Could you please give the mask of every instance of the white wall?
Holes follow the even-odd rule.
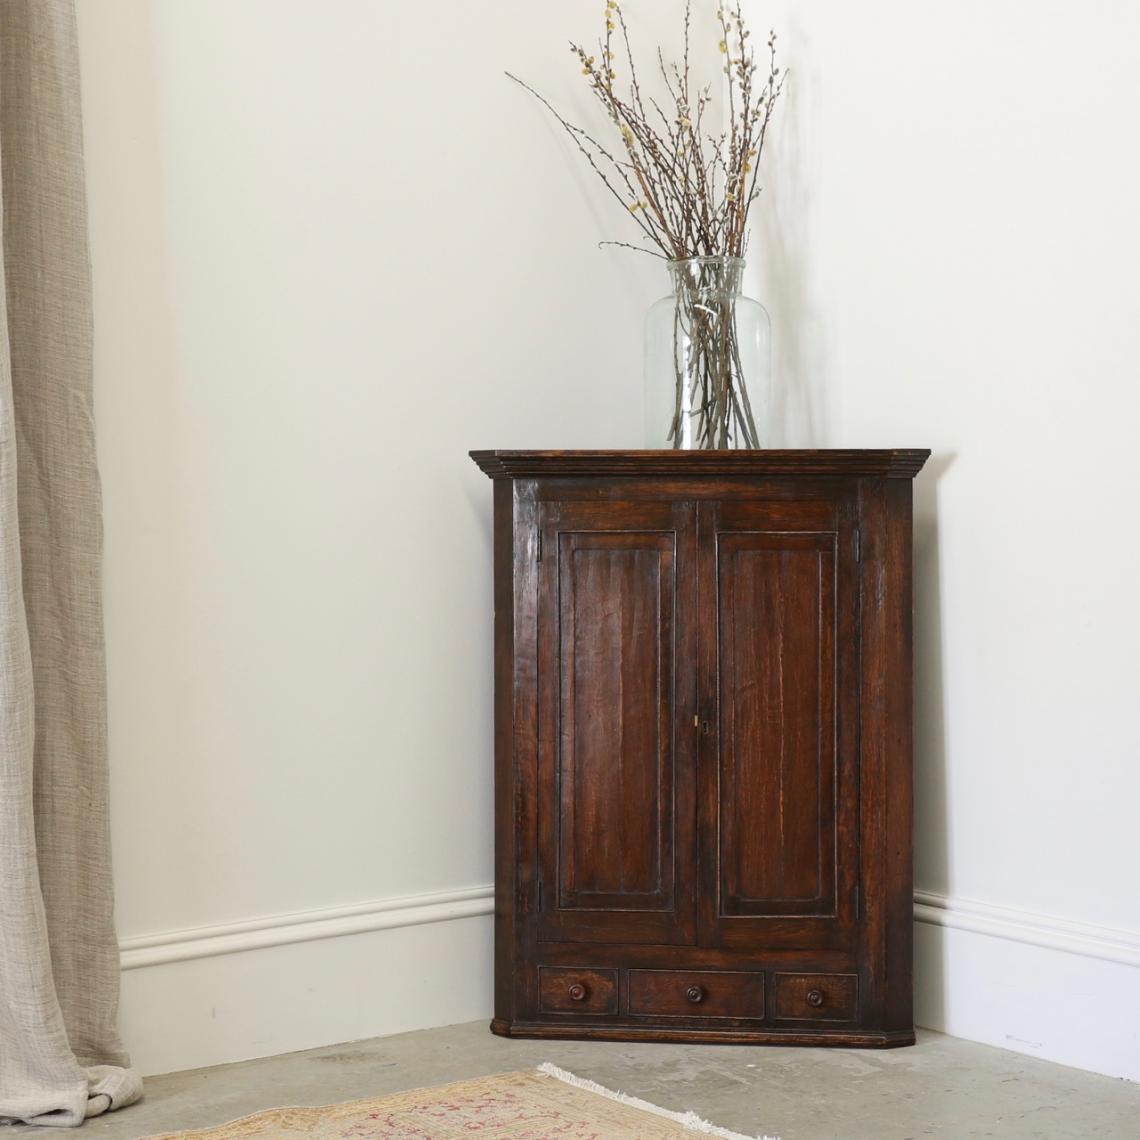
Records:
[[[106,583],[118,919],[125,950],[124,1032],[142,1069],[152,1072],[490,1014],[491,732],[490,484],[466,457],[470,447],[635,446],[641,442],[640,329],[645,307],[667,284],[651,259],[596,247],[600,237],[628,235],[539,107],[501,74],[516,68],[570,107],[583,100],[566,37],[596,29],[598,4],[576,0],[538,18],[530,2],[396,4],[360,0],[79,0],[98,351],[97,394],[107,533]],[[440,910],[473,917],[437,922]]]
[[[620,446],[640,443],[640,318],[661,284],[653,263],[593,243],[629,234],[550,124],[499,72],[518,68],[566,106],[582,103],[565,39],[597,27],[598,2],[397,5],[365,0],[79,0],[98,335],[97,385],[107,522],[107,593],[118,915],[125,948],[124,1032],[150,1073],[489,1013],[490,729],[489,486],[464,455],[473,446]],[[754,2],[755,26],[776,25],[795,74],[777,130],[753,246],[753,289],[774,312],[779,444],[933,446],[937,454],[917,484],[918,999],[922,1023],[1102,1071],[1140,1077],[1140,899],[1133,884],[1140,764],[1131,723],[1139,617],[1130,455],[1140,366],[1137,89],[1130,63],[1140,15],[1125,3],[928,3]],[[680,5],[627,0],[646,42],[673,37]]]
[[[776,25],[795,74],[770,158],[768,213],[756,235],[770,254],[754,277],[754,289],[771,303],[784,344],[782,377],[829,393],[831,434],[816,438],[846,446],[931,446],[935,456],[916,484],[918,1016],[923,1024],[1084,1067],[1140,1079],[1140,896],[1136,884],[1140,752],[1134,722],[1140,678],[1140,544],[1136,532],[1135,426],[1140,416],[1140,129],[1135,45],[1140,36],[1140,8],[1117,0],[1083,4],[977,0],[952,6],[889,0],[753,3],[753,19]]]

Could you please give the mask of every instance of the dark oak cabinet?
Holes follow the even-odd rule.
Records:
[[[912,1043],[911,483],[929,452],[895,451],[623,452],[482,451],[471,456],[494,481],[496,806],[495,1031],[503,1035],[884,1046]]]

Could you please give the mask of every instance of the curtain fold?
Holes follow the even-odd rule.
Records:
[[[92,336],[76,27],[73,0],[0,0],[0,199],[3,209],[0,308],[0,1121],[69,1126],[139,1099],[142,1086],[118,1038],[119,955],[113,922],[101,585],[102,527],[92,408]]]

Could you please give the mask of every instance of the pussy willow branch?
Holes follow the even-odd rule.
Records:
[[[643,246],[633,245],[634,244],[613,240],[603,240],[598,243],[599,247],[614,246],[629,249],[638,252],[646,253],[663,260],[667,260],[666,255],[657,250],[649,249]]]
[[[732,444],[760,446],[746,384],[736,319],[735,293],[722,258],[743,256],[750,207],[759,194],[758,162],[785,76],[776,66],[774,33],[768,40],[770,63],[765,81],[755,79],[757,68],[739,0],[720,0],[717,16],[725,77],[726,114],[722,130],[708,130],[705,123],[713,100],[709,86],[693,91],[691,65],[692,1],[685,3],[684,52],[681,61],[669,63],[658,48],[657,64],[667,97],[659,100],[643,88],[622,6],[617,0],[606,0],[605,34],[597,40],[596,57],[578,43],[570,45],[593,95],[622,141],[613,154],[592,135],[567,120],[535,89],[513,75],[509,76],[551,112],[607,188],[631,216],[646,244],[617,241],[602,242],[676,262],[694,258],[719,259],[698,264],[692,277],[677,275],[673,330],[673,377],[676,387],[675,410],[667,437],[674,446],[723,447]]]
[[[599,58],[578,44],[571,44],[590,89],[621,138],[621,157],[616,157],[594,137],[562,116],[545,97],[515,75],[508,75],[552,113],[606,187],[632,217],[644,238],[671,261],[703,256],[743,256],[750,207],[759,195],[758,163],[772,114],[786,75],[776,68],[774,35],[769,39],[770,67],[765,85],[757,92],[753,77],[756,67],[739,0],[722,0],[717,12],[726,76],[727,120],[720,134],[705,131],[705,118],[712,99],[709,87],[693,92],[691,74],[692,0],[685,3],[684,52],[681,61],[668,64],[659,48],[656,58],[668,98],[661,103],[643,90],[622,5],[618,0],[606,0],[606,32],[598,41]],[[627,70],[628,85],[618,90],[618,71]],[[648,253],[641,245],[611,243]]]
[[[633,196],[633,189],[617,162],[590,136],[582,129],[570,123],[537,91],[519,78],[507,72],[507,77],[522,87],[547,107],[555,118],[571,137],[578,149],[612,195],[625,206],[626,201],[614,187],[605,173],[597,164],[593,155],[581,140],[586,139],[599,153],[609,160],[617,172],[626,182],[628,192]],[[646,236],[656,244],[661,245],[659,237],[641,218],[634,218]]]

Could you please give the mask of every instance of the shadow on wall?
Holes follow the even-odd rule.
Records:
[[[941,479],[956,459],[955,453],[933,454],[915,484],[914,545],[915,652],[914,663],[915,825],[915,872],[917,889],[949,894],[948,784],[947,779],[943,663],[942,612],[938,519],[938,496]],[[921,1024],[938,1028],[945,1024],[946,995],[941,939],[934,953],[921,958],[925,973],[915,975],[916,1020]]]
[[[790,74],[762,156],[763,193],[753,206],[751,243],[748,254],[749,274],[754,294],[769,311],[773,328],[772,363],[773,386],[770,413],[770,447],[827,447],[832,432],[831,415],[836,404],[828,399],[829,379],[826,332],[821,308],[814,302],[809,267],[817,263],[811,252],[815,190],[819,175],[810,162],[811,77]],[[792,28],[798,41],[804,38],[803,28]],[[810,60],[810,52],[796,50],[798,55]]]
[[[166,894],[171,829],[191,833],[202,821],[185,819],[181,787],[193,785],[197,773],[172,761],[171,741],[185,731],[191,690],[180,670],[186,652],[179,633],[194,626],[186,614],[186,550],[183,545],[187,485],[182,462],[188,443],[178,390],[178,308],[172,293],[169,210],[171,175],[165,161],[155,14],[149,0],[128,0],[95,13],[93,5],[77,5],[81,51],[92,49],[82,68],[95,326],[95,392],[106,533],[105,564],[110,746],[119,922],[128,931],[149,929],[148,900]],[[195,880],[192,866],[178,867],[179,892],[197,902],[210,898],[217,884]],[[116,43],[121,66],[107,69],[108,43]]]

